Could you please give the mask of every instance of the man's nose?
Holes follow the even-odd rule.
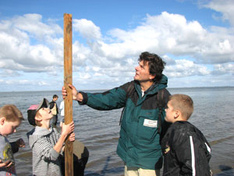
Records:
[[[139,66],[137,66],[136,65],[135,70],[138,70]]]

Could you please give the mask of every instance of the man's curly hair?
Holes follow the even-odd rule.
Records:
[[[159,82],[161,80],[162,76],[162,74],[164,67],[167,64],[156,54],[147,52],[143,52],[139,57],[138,61],[140,62],[143,61],[145,65],[147,62],[149,67],[149,72],[150,74],[155,76],[156,77],[152,80],[155,82]]]

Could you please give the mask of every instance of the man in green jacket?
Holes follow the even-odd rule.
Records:
[[[143,52],[138,59],[139,65],[135,68],[136,72],[133,81],[127,83],[119,87],[115,88],[103,93],[96,93],[94,94],[90,93],[78,92],[76,88],[72,85],[68,87],[72,89],[73,99],[78,101],[80,104],[88,106],[98,110],[109,110],[113,109],[124,108],[121,119],[121,125],[120,136],[117,149],[117,153],[125,163],[125,176],[159,176],[162,165],[162,156],[160,142],[161,125],[164,121],[165,113],[164,108],[168,100],[170,93],[165,89],[167,86],[167,77],[162,74],[165,63],[159,56],[153,53]],[[65,98],[67,94],[65,87],[63,87],[62,90],[63,98]],[[162,110],[160,110],[159,106],[163,106]]]

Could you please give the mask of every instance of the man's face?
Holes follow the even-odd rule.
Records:
[[[136,80],[140,82],[146,82],[151,80],[156,76],[152,76],[149,72],[149,69],[148,62],[146,62],[140,61],[138,66],[136,67],[135,68],[136,74],[135,72],[134,80]]]

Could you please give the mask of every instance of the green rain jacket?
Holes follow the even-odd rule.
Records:
[[[164,74],[159,84],[154,84],[142,95],[141,87],[137,81],[129,82],[119,87],[115,88],[103,93],[96,93],[94,94],[81,92],[83,95],[83,101],[79,104],[85,104],[92,108],[99,110],[108,110],[121,108],[125,107],[122,115],[120,135],[119,141],[117,149],[117,153],[125,163],[127,167],[134,167],[146,169],[160,169],[162,166],[162,156],[160,142],[160,135],[157,128],[158,126],[158,118],[159,110],[157,100],[157,94],[159,90],[167,87],[167,78]],[[164,104],[165,106],[167,102],[170,93],[166,90],[163,96]],[[165,112],[163,108],[162,116],[162,120],[164,122]]]

